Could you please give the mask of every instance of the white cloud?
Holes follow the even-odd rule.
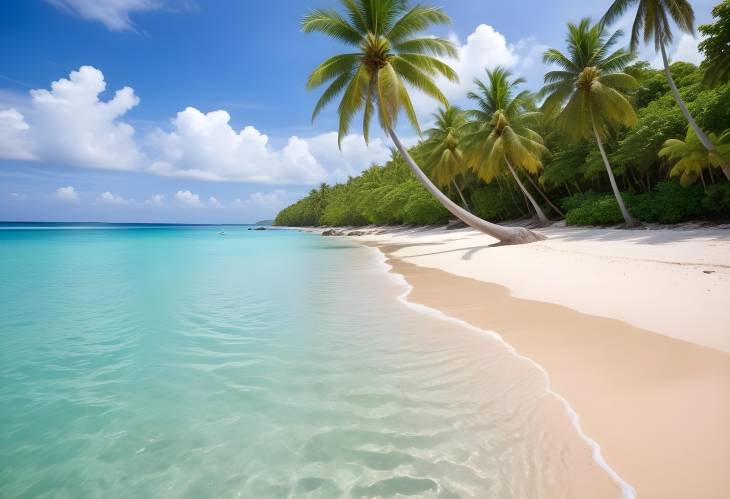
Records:
[[[286,194],[284,190],[276,190],[268,193],[254,192],[249,196],[248,201],[252,204],[263,206],[276,205],[282,202],[282,199]]]
[[[449,101],[454,104],[463,105],[467,102],[466,97],[467,92],[473,89],[473,78],[485,79],[485,69],[501,66],[511,69],[516,73],[514,77],[529,76],[533,69],[541,69],[541,56],[547,46],[539,44],[535,38],[531,37],[520,40],[515,44],[508,42],[504,35],[495,30],[491,25],[480,24],[467,38],[464,44],[453,34],[450,39],[457,45],[458,59],[443,59],[458,73],[459,81],[455,83],[442,78],[437,79],[437,84]],[[440,106],[437,102],[421,93],[416,92],[413,99],[418,114],[421,119],[426,118]]]
[[[704,56],[700,52],[698,48],[698,40],[690,34],[682,34],[676,45],[675,49],[671,56],[672,62],[677,61],[683,61],[698,65],[704,60]]]
[[[107,204],[118,205],[128,204],[131,201],[107,191],[103,193],[99,196],[99,201]]]
[[[184,191],[177,191],[175,195],[176,200],[182,204],[187,206],[194,207],[198,208],[203,206],[203,204],[199,196],[199,195],[193,193],[189,190]]]
[[[102,72],[92,66],[83,66],[77,71],[71,72],[69,77],[53,82],[50,89],[32,90],[27,105],[4,109],[0,108],[0,159],[29,160],[99,169],[144,171],[160,175],[209,181],[240,182],[279,185],[306,185],[343,180],[349,175],[355,175],[375,162],[388,160],[389,152],[382,139],[374,139],[367,148],[362,136],[355,134],[344,137],[342,151],[337,146],[336,133],[327,133],[308,138],[290,136],[281,148],[271,144],[268,137],[251,125],[234,130],[228,111],[220,110],[205,113],[191,106],[178,113],[167,131],[157,127],[142,140],[136,139],[134,128],[122,119],[140,101],[130,86],[119,89],[111,99],[104,101],[98,98],[107,86]]]
[[[157,151],[160,159],[152,164],[151,170],[159,175],[174,176],[216,181],[238,181],[260,183],[314,183],[326,179],[326,172],[309,151],[306,142],[295,136],[290,138],[285,146],[280,150],[270,147],[268,137],[252,126],[247,126],[238,132],[230,126],[230,115],[222,110],[205,113],[189,106],[172,120],[174,130],[168,133],[158,129],[147,139],[151,147]]]
[[[156,206],[164,206],[166,197],[162,194],[156,194],[152,196],[145,202],[145,203],[149,205]]]
[[[93,20],[101,22],[110,30],[121,31],[133,29],[133,24],[130,18],[130,13],[145,11],[156,10],[164,7],[164,2],[159,0],[47,0],[51,5],[88,20]]]
[[[18,193],[12,192],[11,194],[10,192],[8,196],[11,200],[16,201],[22,201],[26,200],[28,196],[26,194],[22,193]]]
[[[52,82],[50,91],[45,89],[30,90],[31,102],[25,117],[13,109],[0,111],[0,127],[8,128],[8,123],[16,132],[1,137],[10,137],[9,141],[0,138],[0,159],[36,159],[48,162],[58,162],[82,167],[124,170],[137,169],[143,162],[143,157],[134,139],[134,128],[118,119],[140,102],[129,86],[117,91],[111,100],[101,101],[98,96],[107,88],[102,72],[90,66],[83,66],[77,71],[71,72],[69,78]]]
[[[36,159],[29,141],[30,139],[26,131],[30,128],[23,115],[14,108],[4,110],[0,110],[0,158],[19,160],[32,160]]]
[[[212,196],[211,196],[208,201],[208,202],[210,206],[215,208],[219,208],[223,206],[221,202],[216,198]]]
[[[333,182],[346,180],[348,176],[355,176],[374,163],[382,164],[390,158],[390,151],[381,138],[375,139],[366,144],[362,135],[351,134],[343,138],[341,151],[338,147],[336,132],[329,132],[306,140],[310,152],[324,167],[328,171],[327,180]]]
[[[77,201],[79,197],[73,186],[68,186],[64,187],[61,187],[56,190],[56,197],[61,200],[68,202],[73,202]]]

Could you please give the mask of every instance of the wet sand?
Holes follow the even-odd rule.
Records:
[[[730,487],[730,354],[644,330],[621,321],[584,314],[560,305],[513,297],[505,287],[415,265],[392,255],[400,246],[380,245],[394,271],[404,276],[414,288],[407,299],[436,309],[481,328],[497,332],[521,354],[537,362],[549,373],[553,390],[564,397],[579,415],[583,431],[601,445],[601,453],[610,466],[635,489],[639,498],[727,498]]]

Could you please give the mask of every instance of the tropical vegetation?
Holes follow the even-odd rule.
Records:
[[[449,21],[443,10],[396,0],[340,0],[341,10],[312,11],[303,21],[303,30],[322,32],[354,47],[353,52],[325,60],[310,76],[309,87],[327,86],[313,112],[316,117],[328,103],[339,97],[340,137],[347,133],[356,114],[362,116],[366,141],[373,112],[396,146],[390,160],[334,186],[324,184],[278,214],[276,224],[294,226],[317,225],[352,226],[371,224],[442,224],[455,217],[486,231],[493,231],[507,243],[534,240],[493,223],[529,218],[540,224],[563,218],[569,225],[632,225],[639,222],[675,223],[690,220],[725,220],[730,218],[730,182],[726,176],[730,162],[730,83],[727,71],[730,48],[730,0],[723,0],[713,11],[713,22],[699,28],[704,37],[699,47],[706,59],[699,67],[682,61],[671,63],[666,55],[674,24],[683,32],[694,32],[694,15],[689,1],[619,0],[609,3],[606,16],[596,24],[587,19],[569,24],[565,48],[548,49],[543,58],[552,67],[539,94],[520,89],[523,80],[501,67],[486,68],[485,77],[473,81],[468,96],[472,109],[463,110],[449,104],[436,84],[437,78],[456,79],[446,60],[455,54],[452,43],[424,32],[429,27]],[[421,131],[406,87],[417,89],[442,103],[421,141],[408,150],[395,133],[397,117],[403,114],[417,133]],[[609,31],[608,24],[632,8],[637,8],[627,48],[621,48],[622,33]],[[648,62],[635,60],[635,49],[641,41],[653,42],[664,61],[663,69],[653,69]]]

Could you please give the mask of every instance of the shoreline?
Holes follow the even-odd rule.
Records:
[[[637,496],[634,487],[628,483],[611,467],[602,454],[600,445],[588,435],[584,431],[581,425],[580,416],[565,398],[553,389],[549,373],[539,364],[532,359],[523,355],[512,345],[505,340],[499,333],[479,327],[456,316],[450,315],[439,309],[410,299],[413,295],[415,288],[409,281],[407,277],[408,272],[400,272],[397,268],[397,261],[388,256],[387,248],[372,244],[365,244],[380,255],[383,264],[387,273],[398,280],[407,290],[397,298],[406,306],[415,309],[420,312],[443,321],[454,323],[463,328],[488,337],[502,345],[513,355],[518,359],[524,361],[543,374],[545,381],[546,394],[554,398],[562,407],[576,435],[590,450],[592,462],[609,477],[622,499],[633,499]],[[592,484],[591,493],[593,498],[612,496],[612,490],[601,488],[597,484]],[[585,474],[590,476],[591,472]]]
[[[530,359],[547,373],[551,387],[580,417],[580,428],[598,444],[609,468],[635,489],[639,497],[660,498],[687,497],[722,498],[730,487],[730,478],[725,472],[730,462],[730,434],[725,425],[730,418],[730,356],[724,349],[710,348],[702,343],[723,346],[724,337],[697,335],[700,341],[692,342],[675,337],[674,331],[652,331],[616,318],[585,313],[574,307],[519,296],[513,289],[484,280],[483,276],[467,277],[453,271],[459,260],[447,247],[457,241],[463,246],[473,234],[463,235],[456,231],[421,231],[396,231],[378,234],[369,233],[357,238],[369,246],[375,246],[383,253],[392,272],[401,275],[411,287],[407,301],[431,308],[483,331],[493,331],[519,355]],[[724,262],[702,257],[699,262],[671,261],[660,247],[659,263],[682,271],[685,266],[698,265],[726,278],[729,272]],[[730,232],[720,232],[718,242],[720,254],[730,247]],[[617,257],[592,254],[606,266],[612,265]],[[538,244],[523,247],[534,253],[542,251]],[[663,244],[677,248],[677,242],[667,240]],[[647,260],[639,258],[630,265],[645,264]],[[689,253],[680,253],[681,258],[697,256]],[[469,262],[473,267],[485,261],[482,255],[480,262]],[[719,288],[722,292],[727,284],[724,279]],[[730,320],[720,324],[730,328]],[[422,260],[436,257],[443,261]],[[682,313],[679,309],[670,319]]]

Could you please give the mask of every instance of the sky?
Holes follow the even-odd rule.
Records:
[[[338,149],[336,106],[327,107],[313,123],[310,115],[319,95],[304,88],[307,76],[318,63],[343,49],[325,36],[300,33],[299,20],[312,8],[335,6],[336,0],[1,0],[0,5],[0,220],[207,223],[247,223],[269,218],[322,182],[336,183],[390,157],[389,142],[375,129],[368,146],[355,126]],[[439,82],[451,103],[464,105],[474,77],[483,76],[485,67],[504,66],[527,79],[526,88],[538,91],[545,69],[540,58],[546,47],[564,48],[565,23],[589,16],[597,20],[607,8],[609,0],[513,0],[509,2],[487,2],[483,0],[435,0],[452,17],[453,24],[430,32],[449,37],[458,45],[459,61],[449,61],[461,78],[458,84]],[[677,35],[670,52],[672,59],[698,63],[697,41],[692,35]],[[436,104],[421,94],[413,97],[422,126],[427,126]],[[711,21],[711,9],[717,0],[692,0],[698,24]],[[407,144],[417,142],[416,132],[402,126],[399,132]],[[643,47],[640,57],[659,65],[651,47]],[[617,22],[615,28],[629,27],[629,17]]]

